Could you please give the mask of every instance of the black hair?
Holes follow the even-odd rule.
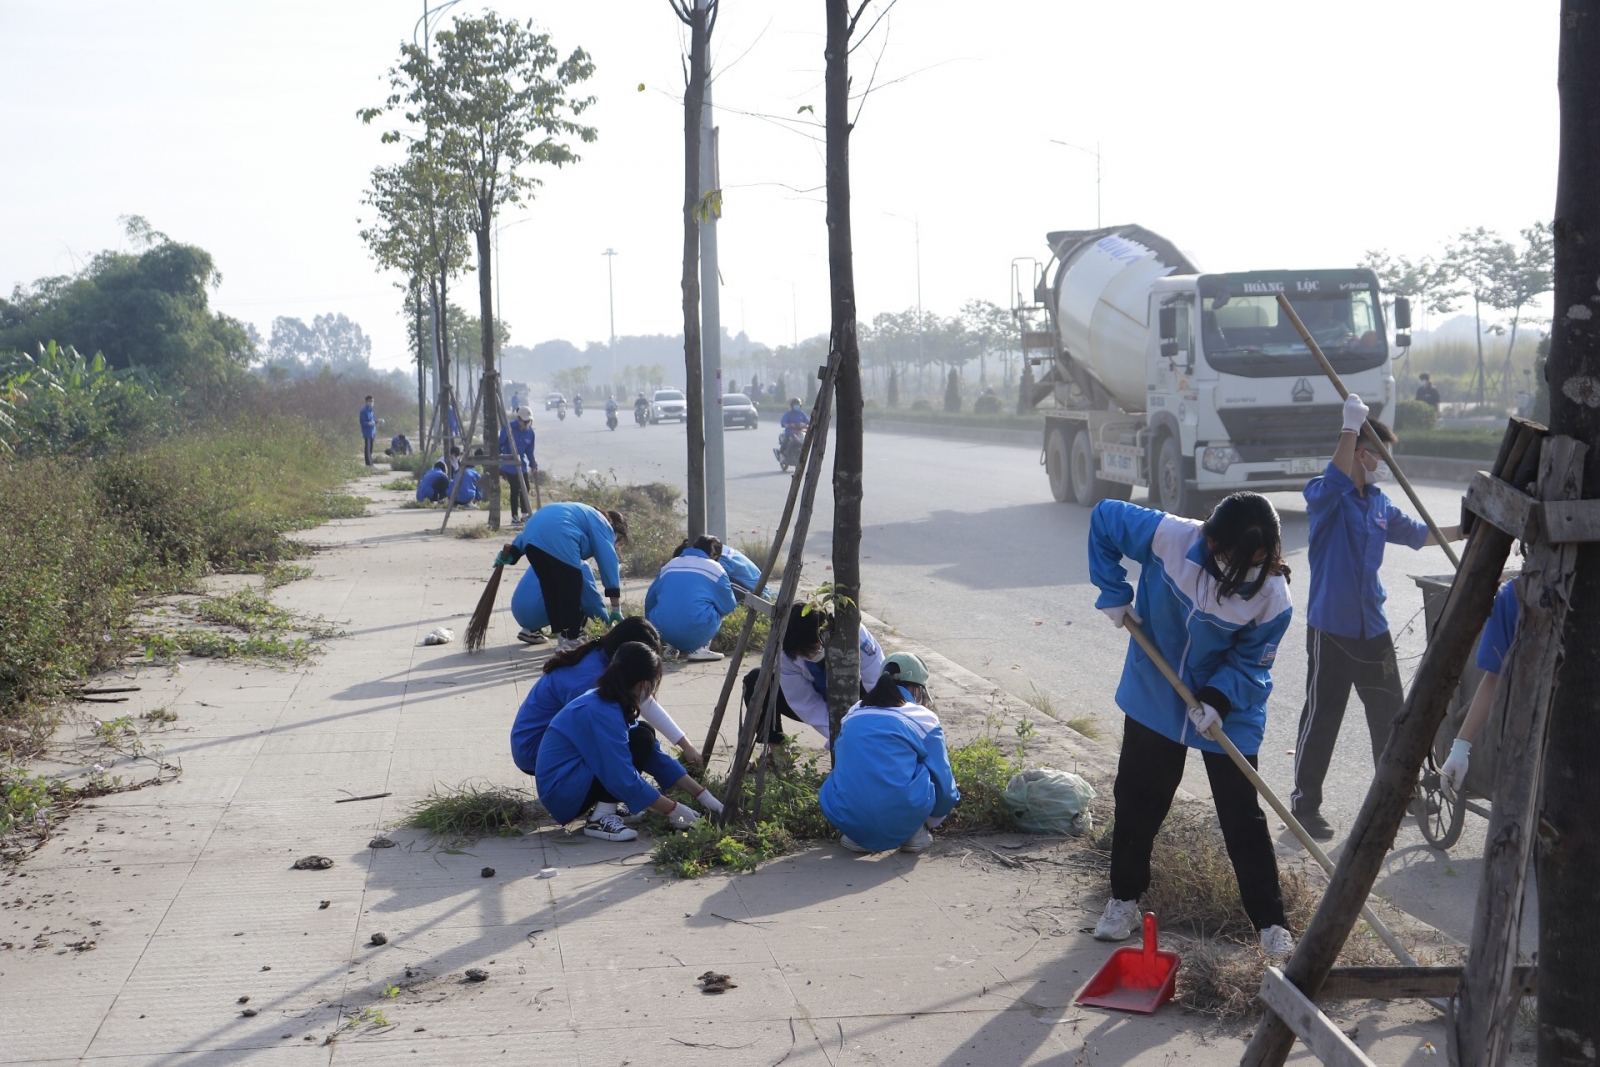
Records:
[[[366,402],[370,402],[375,398],[371,395],[366,395],[364,399]]]
[[[888,708],[904,706],[908,702],[900,689],[898,663],[886,663],[875,685],[862,698],[863,705]]]
[[[629,538],[628,524],[621,512],[614,509],[606,509],[604,513],[613,530],[615,543],[624,546],[628,544]]]
[[[693,547],[704,552],[711,560],[720,560],[723,546],[721,541],[713,535],[701,535],[695,539]]]
[[[1258,493],[1243,491],[1231,494],[1220,502],[1202,526],[1202,532],[1207,540],[1207,569],[1218,582],[1218,599],[1237,595],[1252,596],[1259,592],[1270,575],[1288,576],[1288,569],[1283,560],[1280,522],[1277,513],[1268,499]],[[1264,553],[1266,557],[1259,573],[1253,581],[1246,581],[1247,572],[1257,565],[1256,558]]]
[[[1397,435],[1387,424],[1377,419],[1369,417],[1366,421],[1368,429],[1382,442],[1387,446],[1391,446],[1397,442]],[[1357,447],[1366,448],[1367,446],[1363,438],[1358,437]]]
[[[605,635],[582,642],[552,656],[543,663],[542,671],[546,674],[580,663],[592,650],[600,649],[610,657],[614,657],[617,650],[625,643],[643,643],[660,653],[663,647],[662,640],[655,626],[643,616],[631,616],[616,624]]]
[[[621,706],[627,718],[631,721],[637,718],[639,710],[635,689],[641,682],[650,681],[653,687],[662,679],[663,665],[661,656],[647,645],[639,642],[625,642],[613,654],[609,664],[598,680],[596,688],[601,699]]]
[[[822,633],[832,621],[827,614],[813,605],[793,604],[782,643],[782,653],[795,658],[802,651],[807,650],[822,639]]]
[[[447,472],[447,466],[444,460],[441,458],[435,462],[432,469],[441,471],[442,472]]]

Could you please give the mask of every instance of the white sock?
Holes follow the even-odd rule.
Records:
[[[590,821],[598,821],[609,815],[616,815],[619,805],[615,802],[598,802],[595,807],[590,817]]]

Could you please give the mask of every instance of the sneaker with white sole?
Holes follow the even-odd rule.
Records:
[[[1106,904],[1102,915],[1095,928],[1094,938],[1104,941],[1122,941],[1131,936],[1135,928],[1140,924],[1142,917],[1137,900],[1120,900],[1112,897]]]
[[[1280,960],[1289,957],[1295,949],[1295,942],[1289,931],[1281,925],[1272,925],[1260,931],[1260,942],[1262,951],[1269,959]]]
[[[557,649],[558,652],[566,651],[579,645],[583,640],[581,637],[577,638],[569,638],[565,636],[558,636]]]
[[[710,650],[708,645],[688,653],[686,657],[688,662],[695,663],[721,661],[725,656],[721,653]]]
[[[615,814],[609,814],[588,822],[583,831],[586,836],[611,841],[631,841],[637,838],[637,831],[625,825],[622,819]]]
[[[924,827],[919,827],[912,837],[899,847],[899,851],[909,853],[918,853],[930,847],[933,842],[933,838],[930,832]]]
[[[624,804],[619,804],[616,815],[620,817],[626,826],[636,826],[640,824],[645,817],[645,812],[634,813]]]
[[[868,849],[856,842],[847,835],[841,834],[840,842],[841,846],[850,851],[865,854],[869,854],[871,850]]]
[[[525,644],[532,645],[543,644],[548,640],[547,636],[540,630],[520,629],[517,635],[517,639]]]

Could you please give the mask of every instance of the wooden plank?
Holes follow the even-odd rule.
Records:
[[[1462,1067],[1499,1067],[1508,1053],[1520,999],[1512,987],[1529,867],[1542,791],[1543,759],[1556,680],[1564,654],[1562,635],[1577,568],[1578,545],[1536,540],[1530,545],[1517,591],[1520,608],[1515,637],[1501,675],[1489,721],[1500,724],[1498,734],[1483,740],[1498,752],[1491,813],[1484,851],[1483,872],[1469,953],[1460,988],[1459,1005],[1450,1034],[1452,1062]],[[1544,441],[1538,479],[1540,496],[1548,501],[1580,498],[1587,445],[1568,437],[1551,437]]]
[[[1420,999],[1439,997],[1452,997],[1456,994],[1464,968],[1460,966],[1438,966],[1434,967],[1337,967],[1332,969],[1318,993],[1317,1001],[1371,999],[1375,1000]],[[1537,995],[1537,967],[1521,966],[1514,970],[1512,988],[1518,998]]]
[[[1559,544],[1600,541],[1600,500],[1553,500],[1543,503],[1543,525],[1546,537],[1552,543]]]
[[[1511,485],[1480,471],[1469,486],[1463,506],[1519,541],[1530,542],[1536,539],[1540,525],[1539,502]]]
[[[1265,971],[1260,993],[1263,1003],[1279,1016],[1321,1062],[1329,1067],[1377,1067],[1374,1063],[1297,988],[1287,980],[1278,968],[1270,966]]]
[[[774,604],[761,598],[758,594],[748,591],[744,591],[742,600],[743,604],[748,608],[763,615],[769,619],[773,618]]]

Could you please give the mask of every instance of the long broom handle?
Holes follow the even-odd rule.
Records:
[[[1222,730],[1219,724],[1205,736],[1222,746],[1230,758],[1251,782],[1260,794],[1279,815],[1328,875],[1334,874],[1334,865],[1328,856]],[[1125,616],[1124,626],[1189,708],[1200,708],[1200,702],[1137,623]],[[1385,943],[1401,962],[1408,966],[1416,966],[1416,961],[1368,905],[1364,904],[1362,914],[1369,926]]]
[[[1370,426],[1364,423],[1362,429],[1365,446],[1380,455],[1393,473],[1455,569],[1459,570],[1460,559],[1422,502],[1417,492],[1384,443],[1379,439]],[[1343,400],[1349,397],[1349,391],[1332,365],[1283,293],[1278,293],[1277,301]]]

